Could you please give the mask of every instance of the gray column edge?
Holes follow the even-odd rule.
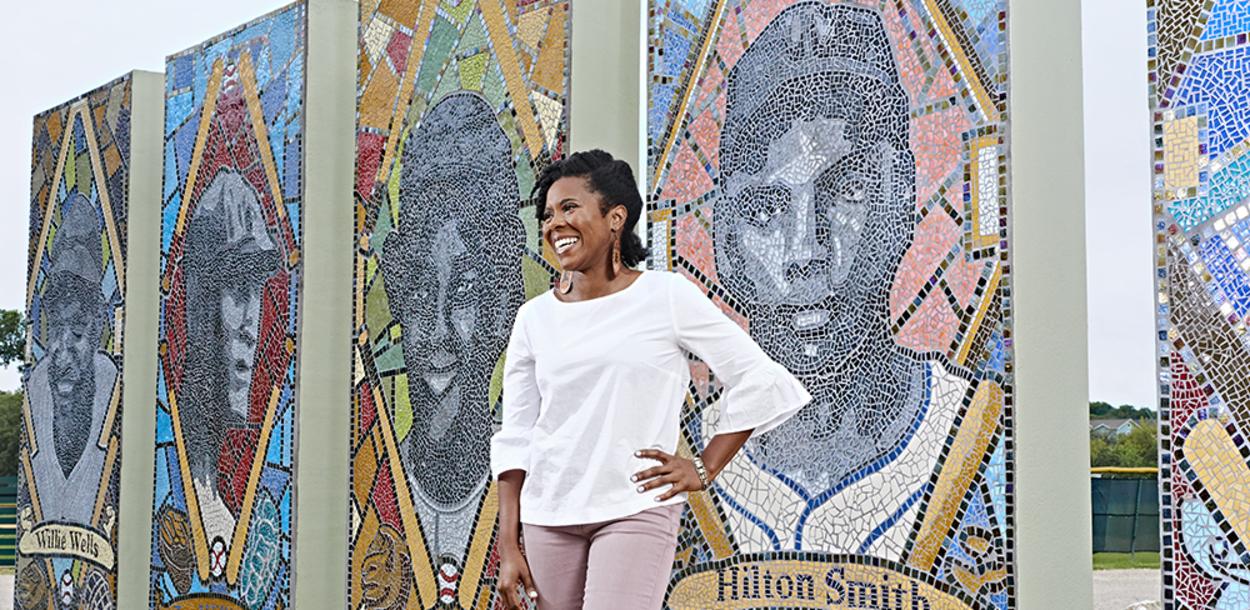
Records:
[[[648,188],[646,126],[646,109],[647,0],[577,0],[570,3],[571,19],[569,74],[569,153],[599,148],[631,164],[645,203]],[[647,217],[644,212],[635,229],[645,245],[647,237]]]
[[[123,357],[123,387],[118,541],[118,608],[148,608],[152,511],[154,488],[155,422],[161,218],[164,105],[164,73],[133,71],[132,76],[131,142],[128,189],[126,285]]]
[[[304,274],[300,308],[299,364],[297,375],[297,424],[294,466],[295,470],[292,608],[343,608],[347,605],[350,396],[353,212],[352,178],[354,171],[355,90],[358,4],[353,0],[308,0],[307,77],[305,96],[303,270]]]
[[[1092,576],[1088,425],[1088,380],[1081,23],[1080,0],[1020,0],[1010,5],[1010,94],[1012,295],[1016,367],[1015,417],[1016,445],[1015,511],[1018,607],[1022,610],[1061,608],[1079,610],[1092,608]]]

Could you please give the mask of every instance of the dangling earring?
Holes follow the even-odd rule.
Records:
[[[573,280],[572,273],[568,271],[562,271],[558,283],[558,289],[560,293],[566,295],[570,293],[573,287]]]
[[[613,276],[619,275],[621,268],[621,258],[620,247],[621,243],[616,230],[614,229],[612,233],[613,235],[613,249],[612,254]]]

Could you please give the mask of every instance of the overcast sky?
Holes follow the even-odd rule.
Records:
[[[1090,395],[1093,400],[1153,407],[1155,399],[1149,201],[1149,118],[1146,105],[1144,1],[1138,0],[1085,0],[1084,23],[1086,157],[1089,308]],[[32,115],[134,69],[163,70],[164,57],[285,4],[287,0],[213,0],[209,3],[180,0],[61,0],[55,3],[7,2],[0,25],[0,60],[10,84],[0,98],[0,132],[9,135],[0,142],[0,261],[0,308],[22,310],[24,300]],[[16,371],[0,369],[0,389],[15,389],[20,383]]]
[[[24,309],[30,179],[29,174],[33,115],[111,80],[133,69],[163,71],[165,57],[288,3],[289,0],[212,0],[208,3],[185,0],[60,0],[50,3],[20,0],[5,2],[0,27],[0,64],[10,83],[0,95],[0,132],[8,136],[0,140],[0,259],[0,309]],[[14,367],[0,370],[0,390],[20,388],[20,378]]]
[[[1087,266],[1090,400],[1155,408],[1157,394],[1154,358],[1154,335],[1150,200],[1150,119],[1147,95],[1145,2],[1138,0],[1084,0],[1083,35]]]

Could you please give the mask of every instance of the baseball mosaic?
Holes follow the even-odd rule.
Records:
[[[489,468],[489,439],[499,425],[502,359],[517,308],[550,286],[555,262],[539,243],[535,215],[528,197],[537,172],[565,149],[570,1],[472,0],[433,2],[401,0],[361,3],[358,58],[353,394],[349,607],[383,610],[492,607],[497,560],[493,542],[498,503]]]
[[[1150,0],[1148,6],[1150,97],[1153,125],[1153,197],[1160,432],[1160,472],[1163,585],[1163,608],[1172,610],[1244,608],[1250,605],[1247,552],[1250,547],[1250,513],[1242,497],[1250,482],[1246,435],[1250,421],[1246,398],[1250,393],[1250,356],[1245,337],[1250,311],[1250,263],[1246,263],[1245,241],[1250,237],[1250,213],[1245,202],[1250,190],[1250,80],[1246,78],[1250,57],[1250,5],[1243,1],[1224,0],[1202,3]]]
[[[301,277],[302,158],[306,7],[298,2],[167,59],[158,351],[155,486],[151,548],[150,604],[153,609],[172,607],[271,609],[290,607],[295,381]]]
[[[1012,360],[1007,188],[1008,160],[1006,2],[990,0],[652,0],[649,15],[648,194],[651,266],[681,271],[809,389],[815,400],[787,423],[748,442],[707,494],[693,494],[683,521],[667,604],[673,608],[823,607],[846,608],[1015,608],[1012,476]],[[707,365],[692,360],[693,376],[681,440],[688,451],[699,451],[716,430],[722,388]]]
[[[126,232],[129,197],[132,86],[129,75],[35,117],[32,161],[28,285],[26,305],[27,341],[23,382],[26,399],[19,456],[18,555],[15,608],[26,610],[69,607],[96,610],[116,609],[116,562],[121,440],[122,352],[125,317]]]

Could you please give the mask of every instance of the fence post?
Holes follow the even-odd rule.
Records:
[[[1142,483],[1142,479],[1137,479],[1134,494],[1134,500],[1132,535],[1130,542],[1130,554],[1135,554],[1137,550],[1137,539],[1139,531],[1140,515],[1141,508],[1140,503]]]

